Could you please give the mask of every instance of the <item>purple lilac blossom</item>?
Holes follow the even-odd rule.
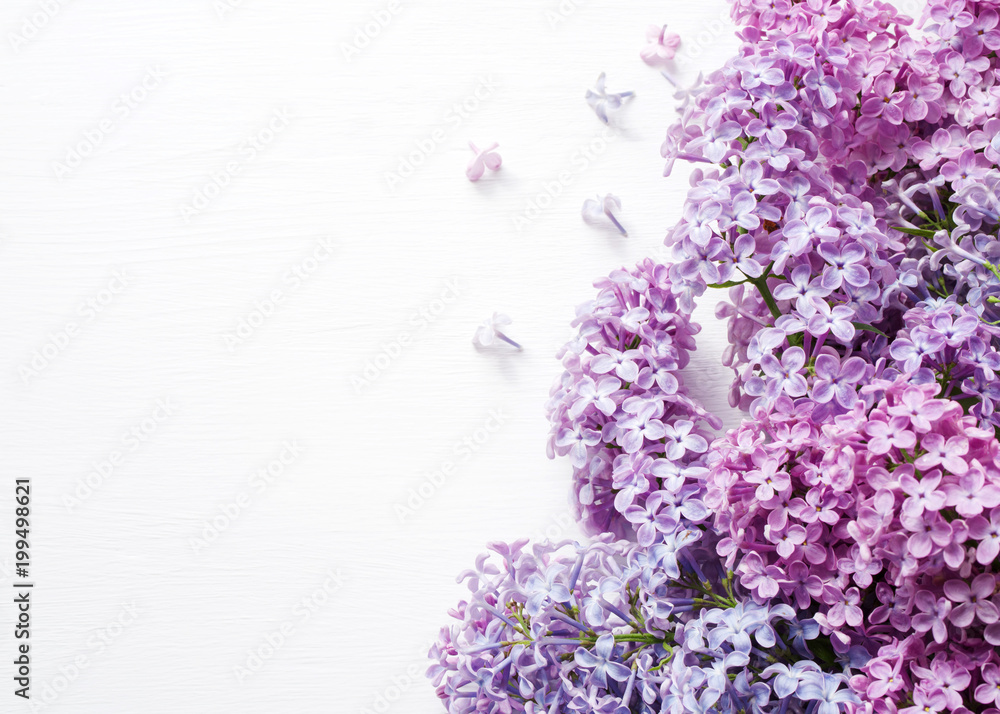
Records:
[[[812,616],[837,653],[867,652],[850,686],[858,695],[882,701],[873,711],[894,711],[909,706],[906,697],[917,693],[927,701],[943,696],[942,711],[973,706],[972,697],[1000,659],[997,655],[1000,594],[994,569],[1000,550],[1000,446],[992,429],[985,430],[953,400],[936,398],[938,383],[918,384],[906,373],[891,380],[873,380],[845,414],[812,418],[825,405],[785,395],[755,409],[750,420],[713,444],[703,500],[712,513],[718,553],[757,603],[785,602]],[[910,682],[896,693],[882,690],[883,668],[875,666],[883,643],[904,641],[919,644],[922,654],[907,661],[907,670],[893,674]],[[946,696],[923,670],[930,659],[958,669],[967,685]]]
[[[925,368],[918,378],[939,380],[946,396],[964,402],[984,427],[1000,427],[1000,389],[991,384],[997,352],[1000,293],[1000,168],[1000,84],[996,56],[998,15],[995,2],[930,2],[918,34],[911,20],[886,3],[864,0],[790,2],[735,0],[732,12],[743,42],[736,57],[707,78],[699,94],[684,106],[679,122],[669,130],[662,150],[670,168],[679,158],[698,162],[685,215],[666,240],[694,298],[710,286],[730,286],[730,305],[719,310],[729,320],[732,345],[724,358],[736,374],[730,400],[743,408],[787,390],[793,376],[764,359],[799,347],[807,356],[799,371],[812,390],[816,377],[812,367],[819,355],[862,356],[873,366],[861,381]],[[946,347],[916,328],[939,315],[965,320]],[[761,333],[779,331],[783,339],[762,340]],[[830,413],[846,410],[848,405],[832,402]]]
[[[675,282],[668,267],[647,260],[631,270],[620,269],[595,284],[599,291],[595,300],[579,308],[573,324],[578,328],[578,337],[563,349],[562,360],[565,372],[553,388],[547,409],[552,426],[549,455],[571,455],[574,468],[574,499],[585,528],[592,532],[609,532],[634,537],[634,524],[644,522],[625,516],[631,508],[647,513],[653,495],[661,494],[655,502],[679,529],[705,520],[698,500],[697,483],[704,471],[704,456],[720,422],[690,397],[680,372],[687,364],[699,326],[690,320],[691,299],[686,290],[686,281]]]
[[[1000,1],[931,0],[916,23],[880,0],[732,0],[741,48],[725,66],[679,94],[681,119],[668,130],[662,149],[668,175],[679,160],[696,163],[682,220],[667,236],[671,265],[648,261],[598,282],[599,296],[578,312],[579,335],[561,354],[565,371],[552,392],[550,455],[569,455],[574,471],[574,498],[586,530],[603,535],[563,557],[554,546],[495,546],[499,561],[466,574],[474,596],[453,613],[462,624],[443,631],[431,673],[451,712],[780,712],[894,714],[941,712],[1000,714],[1000,441],[1000,117]],[[709,444],[719,422],[696,403],[682,377],[699,328],[690,320],[697,299],[711,287],[730,290],[716,316],[727,320],[729,343],[722,360],[735,371],[730,402],[750,412],[753,419]],[[622,102],[601,88],[591,102],[600,115]]]
[[[654,551],[605,535],[586,545],[570,542],[534,544],[529,551],[524,540],[509,544],[496,543],[458,580],[467,584],[471,595],[449,613],[456,622],[443,629],[431,652],[430,678],[450,714],[550,714],[556,712],[628,713],[774,711],[796,714],[818,713],[815,702],[857,704],[861,699],[846,685],[848,679],[831,657],[815,657],[808,648],[819,635],[819,627],[809,618],[799,618],[788,604],[755,602],[734,585],[718,559],[695,539],[675,552],[679,568],[673,576],[665,572]]]

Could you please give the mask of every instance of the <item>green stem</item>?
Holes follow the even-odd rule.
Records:
[[[766,277],[750,281],[758,290],[771,313],[774,318],[780,317],[782,313],[780,311],[766,283]]]

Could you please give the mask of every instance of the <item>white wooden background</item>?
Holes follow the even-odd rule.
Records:
[[[638,58],[647,25],[667,23],[685,39],[676,74],[685,82],[718,65],[736,48],[723,1],[497,0],[297,0],[5,0],[0,7],[0,439],[0,625],[0,712],[437,712],[441,708],[424,676],[426,650],[461,593],[453,578],[492,540],[574,534],[568,507],[570,464],[546,459],[544,405],[576,305],[593,296],[592,280],[655,251],[680,213],[688,167],[663,180],[659,147],[674,113],[668,83]],[[32,704],[13,697],[13,480],[33,478],[33,559]],[[730,373],[717,364],[726,336],[707,305],[704,349],[687,378],[712,407],[724,412]],[[602,70],[612,91],[637,91],[610,138],[582,98]],[[478,353],[469,342],[477,324],[496,310],[511,314],[523,352]],[[599,192],[620,195],[630,238],[583,224],[582,200]],[[504,168],[475,185],[464,179],[468,141],[500,143]],[[565,171],[570,180],[526,228],[514,220]],[[413,151],[421,163],[397,186],[386,180]],[[370,360],[379,373],[358,387]]]

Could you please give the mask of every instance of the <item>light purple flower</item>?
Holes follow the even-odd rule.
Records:
[[[904,513],[913,517],[921,517],[925,510],[937,512],[944,507],[946,500],[946,494],[937,488],[941,482],[941,473],[934,473],[926,474],[919,480],[908,473],[904,473],[900,478],[900,487],[908,497],[904,500],[902,508]],[[923,443],[936,434],[931,434],[924,438]]]
[[[975,700],[980,703],[989,704],[1000,707],[1000,669],[995,663],[987,663],[982,670],[982,675],[983,683],[978,686],[975,691]]]
[[[937,33],[944,39],[948,39],[954,35],[962,28],[968,27],[973,24],[974,18],[971,14],[965,11],[965,0],[952,0],[945,5],[937,5],[931,10],[930,15],[933,20],[938,23]]]
[[[519,351],[523,347],[505,335],[501,329],[507,325],[512,324],[511,317],[501,313],[494,313],[492,317],[483,323],[476,331],[473,340],[473,344],[478,348],[486,348],[495,344],[497,340],[504,342],[512,346]]]
[[[801,396],[807,393],[808,387],[805,377],[801,374],[801,370],[805,364],[805,353],[800,347],[793,347],[784,351],[780,362],[772,354],[765,355],[761,360],[761,367],[766,375],[771,379],[768,393],[773,399],[783,392],[793,397]]]
[[[926,356],[936,354],[945,346],[945,337],[937,333],[919,326],[910,331],[909,338],[900,337],[895,340],[890,348],[890,353],[893,358],[902,362],[904,371],[914,371],[919,367]]]
[[[792,255],[800,255],[826,240],[839,237],[840,231],[835,227],[830,225],[832,218],[832,211],[825,206],[814,206],[808,210],[805,216],[805,220],[793,220],[787,223],[782,232],[788,243],[789,249]]]
[[[942,643],[947,640],[947,623],[952,607],[951,601],[943,597],[937,599],[931,591],[921,590],[916,595],[916,604],[920,612],[912,617],[913,628],[918,632],[924,632],[931,631],[935,642]]]
[[[1000,507],[990,510],[990,520],[988,521],[982,516],[977,516],[969,521],[969,533],[975,540],[980,541],[976,552],[978,562],[985,565],[994,561],[1000,554]]]
[[[614,635],[609,633],[598,638],[593,652],[580,646],[575,653],[575,661],[584,667],[592,670],[591,677],[592,682],[603,688],[608,688],[608,677],[620,682],[628,679],[631,670],[622,663],[613,661],[615,646],[615,640]]]
[[[783,575],[780,569],[772,565],[766,565],[760,555],[755,552],[750,552],[742,560],[739,566],[741,576],[740,580],[743,586],[750,590],[755,591],[760,597],[765,599],[774,597],[780,590],[778,579]]]
[[[856,329],[852,321],[854,314],[851,308],[841,305],[831,308],[825,300],[813,299],[814,313],[808,320],[808,331],[815,336],[820,336],[830,332],[842,342],[849,343],[855,337]]]
[[[956,627],[967,628],[977,619],[982,623],[989,624],[996,622],[1000,619],[1000,612],[997,607],[990,599],[996,590],[996,576],[990,573],[981,573],[974,578],[971,585],[966,581],[953,579],[948,581],[944,584],[944,594],[957,606],[951,611],[950,620]]]
[[[835,398],[837,403],[844,408],[852,407],[857,398],[856,385],[864,378],[866,371],[866,364],[862,358],[856,356],[848,358],[842,364],[836,356],[824,354],[816,358],[814,369],[816,376],[812,391],[812,398],[817,402],[823,404]]]
[[[614,377],[606,376],[595,382],[591,377],[583,376],[581,381],[577,387],[577,393],[578,397],[569,410],[570,417],[577,418],[592,405],[596,406],[603,414],[610,416],[616,410],[617,406],[611,396],[619,390],[621,386],[620,380]]]
[[[565,428],[560,431],[555,441],[556,445],[569,449],[572,462],[575,467],[579,468],[587,463],[587,447],[597,445],[601,440],[601,433],[578,424],[573,428]]]
[[[626,382],[634,382],[638,376],[639,370],[637,362],[642,356],[640,351],[635,349],[629,349],[622,351],[610,348],[606,352],[598,355],[591,361],[591,368],[595,373],[604,374],[613,371],[622,380]]]
[[[618,442],[627,454],[636,453],[642,446],[645,439],[655,441],[664,437],[666,430],[664,424],[658,419],[662,414],[662,408],[649,401],[644,401],[635,406],[635,411],[629,416],[618,421],[619,433]]]
[[[820,299],[825,298],[833,291],[822,286],[819,277],[814,278],[809,265],[799,265],[792,270],[790,276],[790,282],[779,285],[773,290],[774,297],[779,300],[796,300],[796,310],[801,313],[810,314],[810,310],[815,311],[813,298]]]
[[[673,460],[681,458],[685,453],[690,452],[699,454],[708,451],[708,441],[702,436],[693,432],[695,425],[691,420],[679,420],[670,425],[663,426],[667,458]]]
[[[628,233],[615,214],[621,213],[621,202],[619,198],[609,193],[602,198],[598,195],[596,199],[588,199],[584,201],[582,212],[583,219],[589,224],[599,224],[606,221],[611,223],[622,236],[627,237]]]
[[[859,703],[858,697],[845,685],[844,675],[831,674],[819,672],[807,672],[803,676],[796,691],[796,697],[806,701],[815,701],[819,704],[813,711],[817,714],[840,714],[842,703]]]
[[[628,99],[635,95],[630,91],[615,93],[611,93],[606,90],[606,76],[603,71],[599,76],[593,89],[587,90],[585,97],[588,104],[594,111],[602,122],[606,124],[610,124],[610,114],[620,109]]]
[[[821,244],[817,249],[819,253],[828,263],[828,267],[824,270],[822,282],[823,287],[833,290],[840,288],[844,281],[856,287],[860,287],[868,284],[870,277],[868,270],[861,264],[866,255],[865,250],[855,242],[838,249],[829,244]]]
[[[941,465],[952,473],[959,475],[965,474],[969,467],[967,462],[963,457],[969,452],[969,441],[964,436],[958,435],[946,438],[940,434],[932,433],[923,438],[921,445],[927,452],[915,460],[915,467],[925,471],[936,466]]]
[[[720,225],[725,230],[734,225],[750,230],[758,228],[761,223],[760,218],[755,213],[757,202],[753,195],[746,191],[742,191],[733,198],[730,206],[724,207],[721,217]]]

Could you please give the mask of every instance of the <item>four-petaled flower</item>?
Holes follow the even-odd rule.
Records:
[[[965,628],[971,625],[975,619],[986,624],[997,622],[1000,617],[1000,612],[997,607],[990,599],[996,590],[996,575],[989,573],[981,573],[970,584],[963,580],[948,580],[944,586],[944,593],[952,602],[957,603],[950,615],[951,622],[957,627]]]
[[[598,638],[594,646],[593,652],[583,647],[576,648],[575,660],[584,667],[591,669],[591,682],[603,688],[608,688],[608,677],[620,682],[628,679],[630,672],[629,667],[612,659],[614,655],[615,645],[615,638],[613,634],[606,634]]]
[[[1000,669],[995,663],[987,663],[982,670],[982,678],[984,683],[979,685],[975,691],[975,700],[980,703],[989,704],[1000,707]]]
[[[801,347],[791,347],[784,352],[780,361],[772,355],[765,355],[761,360],[761,367],[767,376],[771,378],[768,396],[774,399],[783,392],[792,397],[803,396],[808,390],[808,385],[801,371],[805,363],[805,354]]]
[[[915,603],[920,612],[912,617],[913,628],[918,632],[931,631],[935,642],[942,643],[948,639],[948,631],[947,624],[952,607],[951,601],[944,597],[937,598],[930,591],[922,590],[916,594]]]
[[[617,93],[611,93],[607,91],[605,85],[606,75],[602,72],[599,76],[593,89],[588,89],[585,98],[588,104],[594,111],[602,122],[606,124],[610,123],[610,114],[620,109],[627,100],[634,96],[633,92],[629,91]]]
[[[640,55],[644,62],[651,66],[658,67],[668,66],[670,62],[674,57],[681,42],[680,36],[672,32],[668,32],[666,24],[662,26],[651,25],[648,29],[646,35],[647,45],[640,51]]]

